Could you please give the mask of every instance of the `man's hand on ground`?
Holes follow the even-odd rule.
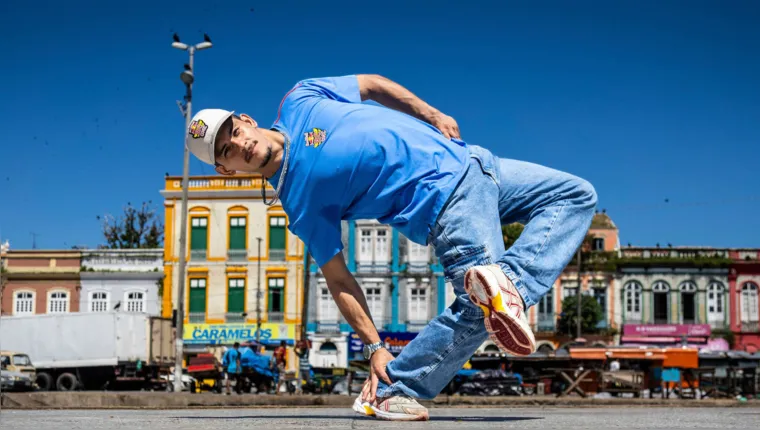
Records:
[[[384,348],[382,348],[373,353],[370,362],[370,376],[367,384],[366,381],[362,392],[362,399],[372,404],[376,399],[376,393],[378,385],[378,381],[381,380],[389,385],[392,383],[386,372],[387,364],[394,359],[393,355]]]
[[[448,139],[455,138],[461,138],[459,128],[457,122],[450,116],[444,114],[440,112],[435,112],[429,120],[430,124],[438,128]]]

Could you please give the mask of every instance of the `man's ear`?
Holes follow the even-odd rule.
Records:
[[[232,176],[235,175],[236,171],[226,169],[224,166],[216,164],[215,168],[216,172],[222,175],[228,176]]]
[[[243,121],[247,122],[253,126],[256,127],[258,126],[256,121],[249,116],[245,114],[241,114],[240,117]]]

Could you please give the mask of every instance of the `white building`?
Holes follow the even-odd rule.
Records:
[[[81,286],[79,312],[104,312],[115,309],[122,312],[146,313],[150,315],[159,316],[161,312],[159,291],[164,274],[163,269],[163,249],[101,249],[82,251]]]

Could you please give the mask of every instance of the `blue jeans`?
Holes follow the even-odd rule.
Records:
[[[464,289],[464,276],[467,270],[478,265],[498,264],[516,287],[528,308],[536,304],[548,291],[570,261],[586,235],[596,208],[596,193],[591,184],[575,176],[531,163],[498,158],[484,148],[470,145],[470,160],[467,172],[443,209],[428,238],[443,266],[446,280],[452,284],[457,298],[445,311],[430,322],[386,368],[392,384],[379,383],[377,395],[381,397],[404,394],[420,399],[431,399],[438,395],[488,337],[485,327],[483,311],[471,302]],[[501,225],[521,221],[525,226],[523,233],[509,249],[505,251]]]

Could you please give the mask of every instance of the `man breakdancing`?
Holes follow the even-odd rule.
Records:
[[[488,337],[505,352],[521,356],[535,352],[535,339],[526,319],[526,311],[546,294],[580,245],[590,225],[596,203],[595,190],[585,179],[527,162],[497,158],[488,150],[462,141],[456,120],[433,108],[400,85],[378,75],[355,75],[302,80],[283,97],[274,125],[261,129],[253,118],[218,109],[201,110],[194,116],[185,141],[194,155],[224,175],[260,172],[275,189],[273,202],[279,198],[289,219],[289,229],[303,241],[321,270],[339,310],[365,344],[364,355],[370,362],[371,374],[354,406],[356,412],[392,420],[428,420],[428,412],[416,399],[433,399]],[[361,288],[347,268],[342,253],[341,220],[375,219],[394,228],[416,243],[432,245],[458,298],[434,320],[395,358],[382,346]],[[517,221],[527,224],[518,240],[505,252],[501,225]]]

